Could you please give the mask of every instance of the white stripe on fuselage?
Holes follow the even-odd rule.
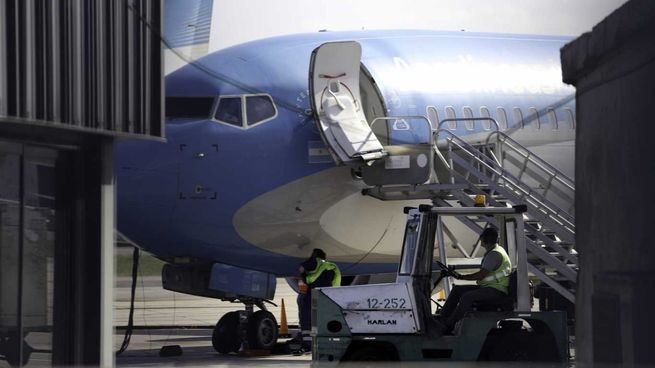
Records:
[[[402,211],[404,206],[417,206],[426,200],[400,201],[383,201],[362,195],[361,190],[366,186],[362,181],[353,181],[349,167],[335,167],[302,178],[279,187],[252,200],[239,209],[233,219],[234,227],[241,237],[257,247],[288,256],[305,257],[315,247],[323,248],[334,261],[357,262],[365,255],[364,263],[397,262],[401,250],[406,218]],[[530,148],[548,159],[554,165],[572,176],[573,166],[574,142],[570,139],[571,133],[552,131],[543,132],[549,139],[560,142],[542,145],[544,138],[537,138],[538,133],[519,130],[511,134],[518,138],[531,136],[534,143],[540,145]],[[454,220],[446,223],[456,235],[460,244],[470,253],[478,236]],[[462,257],[461,253],[446,239],[450,257]]]

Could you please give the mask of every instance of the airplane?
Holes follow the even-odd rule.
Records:
[[[575,143],[574,90],[561,82],[559,50],[571,37],[410,30],[384,31],[320,32],[276,37],[253,41],[214,52],[166,76],[166,142],[119,142],[116,149],[118,231],[133,243],[166,262],[162,277],[165,289],[244,303],[252,318],[253,332],[275,319],[264,311],[253,312],[253,304],[265,310],[264,302],[273,298],[276,277],[297,277],[298,265],[316,248],[324,249],[330,260],[338,263],[348,282],[367,282],[355,277],[396,271],[406,218],[402,207],[418,205],[420,200],[384,201],[361,194],[369,185],[359,176],[384,158],[386,144],[426,144],[445,118],[494,117],[499,129],[533,150],[562,171],[572,176]],[[362,123],[365,139],[358,145],[348,145],[349,128],[338,134],[327,134],[326,114]],[[220,319],[214,332],[214,347],[222,353],[239,349],[220,334],[235,337],[238,320],[237,311]],[[490,123],[473,124],[447,125],[457,135],[466,138],[488,132]],[[274,331],[258,342],[263,347],[270,345]],[[429,117],[381,120],[376,118],[400,116]]]

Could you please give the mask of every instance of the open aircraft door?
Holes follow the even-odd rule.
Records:
[[[362,51],[359,43],[353,41],[325,43],[314,50],[311,58],[309,79],[312,108],[318,129],[337,164],[349,165],[369,185],[418,184],[424,183],[429,179],[432,165],[432,133],[429,121],[423,116],[390,117],[386,116],[371,117],[372,121],[367,121],[364,104],[360,97],[361,57]],[[380,106],[385,105],[380,100]]]
[[[357,41],[324,43],[313,51],[310,63],[310,74],[309,79],[312,107],[318,128],[326,145],[330,148],[333,157],[338,164],[347,164],[353,166],[360,166],[364,163],[370,163],[387,155],[385,149],[371,129],[367,121],[362,108],[359,87],[360,63],[361,59],[361,46]]]

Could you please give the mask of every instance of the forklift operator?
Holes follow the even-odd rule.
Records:
[[[453,271],[455,279],[477,281],[477,285],[455,285],[445,303],[438,319],[446,326],[446,333],[452,330],[454,326],[467,312],[471,311],[474,302],[505,298],[508,294],[509,282],[509,276],[512,270],[510,259],[505,249],[498,245],[498,231],[493,228],[485,228],[480,237],[481,244],[486,250],[480,270],[472,274],[462,275]]]

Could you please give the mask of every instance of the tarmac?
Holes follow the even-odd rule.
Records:
[[[157,276],[138,278],[135,297],[134,325],[141,327],[166,326],[199,327],[213,327],[224,313],[244,308],[241,303],[231,303],[209,298],[195,296],[164,290],[161,285],[161,278]],[[277,306],[267,305],[268,310],[279,320],[282,298],[285,302],[288,324],[297,325],[298,321],[298,312],[296,300],[296,294],[288,285],[284,279],[278,279],[274,302]],[[116,327],[126,326],[129,314],[131,279],[122,277],[117,279],[114,298],[114,322]]]
[[[275,355],[254,358],[239,356],[235,354],[221,355],[213,349],[211,341],[212,329],[223,314],[235,310],[242,309],[243,304],[224,302],[213,299],[188,295],[162,289],[160,277],[139,277],[137,281],[137,286],[135,295],[134,328],[128,348],[115,359],[118,366],[141,367],[157,365],[194,366],[255,366],[259,367],[272,366],[310,366],[311,354],[307,353],[297,356],[289,354]],[[122,344],[129,315],[131,283],[131,278],[117,278],[114,300],[114,323],[116,327],[114,346],[117,351]],[[274,301],[278,306],[266,306],[280,322],[281,302],[284,298],[288,324],[294,326],[298,324],[298,311],[296,301],[296,294],[288,285],[284,279],[278,279]],[[182,355],[173,357],[161,357],[159,353],[162,346],[179,345],[182,350]]]
[[[255,357],[246,357],[235,354],[221,355],[213,349],[211,341],[213,327],[221,316],[228,312],[243,308],[242,304],[225,302],[168,291],[162,288],[160,277],[144,277],[138,279],[135,299],[134,322],[135,329],[132,334],[128,348],[116,358],[116,365],[124,367],[178,366],[231,367],[236,366],[271,367],[309,367],[311,362],[311,353],[305,353],[301,355],[283,354]],[[116,329],[114,344],[117,351],[123,342],[129,314],[131,280],[127,278],[118,278],[115,289],[114,318]],[[296,294],[288,285],[284,279],[278,279],[274,302],[279,306],[270,306],[270,310],[279,322],[281,300],[284,298],[288,323],[292,328],[298,324],[298,311],[296,301]],[[451,362],[403,363],[404,367],[506,367],[508,363]],[[161,347],[179,345],[182,351],[182,355],[165,357],[159,355]],[[397,366],[393,364],[379,364],[375,363],[374,367]],[[530,366],[549,367],[553,364],[536,365],[532,362]],[[510,366],[519,367],[526,366],[518,362]],[[346,366],[359,367],[359,364]]]

